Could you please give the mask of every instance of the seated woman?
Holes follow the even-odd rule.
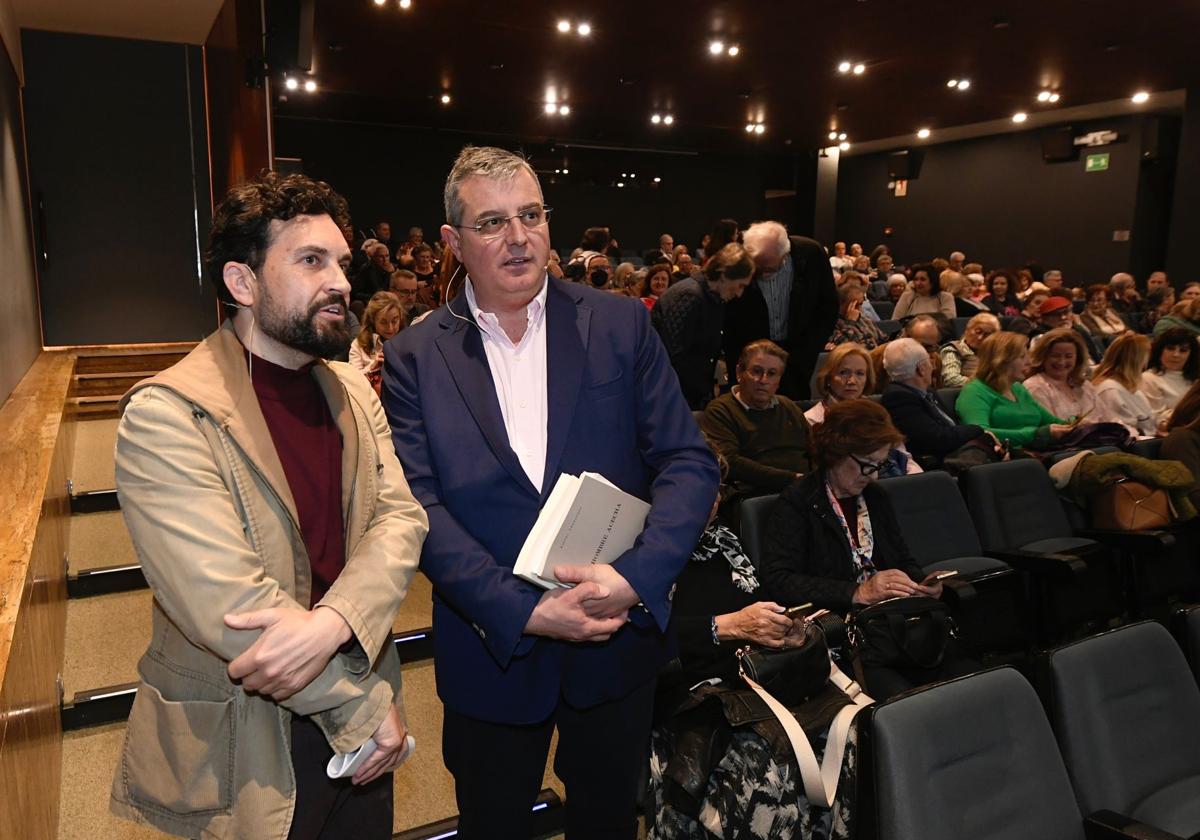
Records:
[[[659,298],[671,284],[671,271],[668,265],[659,264],[654,266],[646,271],[646,280],[645,284],[646,294],[640,299],[646,307],[652,310]]]
[[[650,791],[655,806],[647,814],[647,835],[650,840],[683,840],[708,836],[761,837],[750,827],[764,820],[780,833],[771,836],[829,837],[823,824],[832,817],[834,824],[846,823],[853,784],[847,775],[854,761],[845,761],[838,799],[831,811],[811,807],[799,782],[799,768],[792,762],[790,772],[776,776],[769,771],[778,761],[770,745],[750,728],[735,730],[724,755],[715,759],[695,815],[686,814],[669,805],[664,776],[679,746],[678,726],[672,715],[693,685],[716,676],[728,681],[737,672],[736,652],[745,645],[785,648],[804,641],[802,618],[792,619],[785,614],[785,606],[764,598],[759,575],[734,532],[716,522],[719,498],[714,503],[707,527],[677,581],[670,624],[679,644],[678,667],[668,668],[658,679],[656,724],[651,734]],[[724,479],[728,465],[714,449]],[[813,749],[820,753],[823,739],[813,739]]]
[[[1200,376],[1200,358],[1195,338],[1189,331],[1179,328],[1170,328],[1156,336],[1151,347],[1148,368],[1142,373],[1139,389],[1148,400],[1160,428],[1164,428],[1177,404]]]
[[[864,287],[857,282],[845,281],[837,289],[839,305],[838,317],[833,333],[825,346],[825,350],[831,350],[839,345],[847,343],[856,343],[869,350],[885,342],[886,338],[875,323],[863,314],[863,308],[865,296]]]
[[[903,293],[895,305],[892,316],[893,320],[902,320],[912,315],[941,313],[948,319],[956,318],[954,298],[947,292],[941,291],[938,284],[938,275],[931,264],[918,264],[913,266],[910,288]]]
[[[1157,336],[1168,329],[1175,327],[1180,327],[1189,331],[1194,335],[1200,336],[1200,298],[1193,298],[1175,304],[1167,315],[1158,319],[1153,326],[1153,335]]]
[[[964,318],[969,318],[979,313],[988,311],[986,306],[970,297],[971,287],[963,274],[947,268],[939,276],[939,285],[941,290],[951,295],[954,300],[955,310],[955,317]]]
[[[1194,504],[1200,505],[1200,383],[1196,383],[1189,389],[1176,406],[1167,424],[1167,435],[1163,442],[1160,457],[1181,462],[1192,472],[1195,482],[1189,494]]]
[[[1085,417],[1093,423],[1110,419],[1096,414],[1095,386],[1087,379],[1088,352],[1081,336],[1071,328],[1059,328],[1044,334],[1032,351],[1032,375],[1023,382],[1024,386],[1042,406],[1055,416],[1067,418]]]
[[[349,354],[349,362],[370,379],[377,390],[383,359],[383,344],[405,327],[402,303],[398,296],[390,292],[376,292],[370,299],[364,311],[362,326],[358,335],[352,343]]]
[[[812,429],[812,448],[817,470],[785,489],[765,526],[761,579],[767,595],[782,604],[807,603],[842,613],[893,598],[916,595],[941,598],[942,583],[922,584],[925,575],[909,553],[889,502],[873,483],[886,462],[888,453],[904,439],[882,406],[860,399],[837,403],[829,408],[825,422]],[[867,692],[878,701],[918,685],[968,673],[978,667],[951,644],[939,669],[866,668]]]
[[[1005,270],[996,270],[989,273],[985,281],[988,293],[981,302],[994,314],[1001,318],[1021,315],[1022,305],[1015,291],[1016,282],[1013,274]]]
[[[1149,402],[1144,394],[1137,391],[1150,354],[1151,342],[1146,336],[1130,332],[1117,337],[1109,346],[1093,374],[1098,412],[1108,420],[1123,424],[1131,434],[1141,437],[1152,437],[1159,434],[1159,426]]]
[[[999,331],[1001,327],[998,317],[984,310],[972,316],[965,326],[962,338],[948,342],[940,348],[939,353],[942,365],[941,370],[941,382],[943,387],[961,387],[974,376],[978,363],[977,352],[983,341],[989,336]]]
[[[840,401],[856,399],[872,393],[875,385],[875,369],[871,355],[860,344],[841,344],[830,351],[816,378],[816,390],[821,399],[803,414],[810,424],[816,424],[824,421],[828,407]],[[924,471],[901,442],[889,455],[889,462],[882,477],[918,473]]]
[[[1080,322],[1104,348],[1119,334],[1128,331],[1129,327],[1125,320],[1111,308],[1111,290],[1106,284],[1093,284],[1087,288],[1087,302],[1085,311],[1080,316]]]
[[[999,332],[986,339],[981,345],[976,377],[964,386],[955,405],[961,423],[978,425],[1012,448],[1039,448],[1066,434],[1071,428],[1067,423],[1044,408],[1021,383],[1028,373],[1030,362],[1025,336],[1009,332]]]

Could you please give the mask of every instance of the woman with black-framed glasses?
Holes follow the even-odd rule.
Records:
[[[782,604],[807,603],[845,614],[888,599],[922,595],[939,599],[943,585],[935,580],[926,585],[924,572],[909,553],[890,504],[873,482],[888,465],[890,451],[904,440],[883,407],[866,399],[850,399],[828,406],[824,421],[811,429],[811,451],[816,470],[784,490],[766,525],[760,574],[766,596]],[[969,672],[978,667],[951,644],[940,667],[932,669],[866,668],[867,691],[878,700],[918,685]]]

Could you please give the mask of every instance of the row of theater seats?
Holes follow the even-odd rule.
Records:
[[[1055,644],[1129,619],[1166,618],[1181,605],[1200,598],[1200,565],[1197,561],[1197,530],[1189,525],[1154,531],[1105,531],[1089,528],[1084,510],[1059,496],[1040,461],[1023,459],[970,468],[957,480],[945,472],[935,471],[881,480],[878,484],[890,500],[911,555],[927,571],[953,569],[961,574],[948,582],[945,595],[968,647],[984,660],[1021,661],[1035,645]],[[744,500],[740,513],[742,543],[752,561],[761,562],[763,532],[777,496],[771,495]]]
[[[898,696],[869,708],[859,719],[859,761],[854,813],[857,840],[992,840],[1134,838],[1145,840],[1184,840],[1200,836],[1200,689],[1178,644],[1159,623],[1142,622],[1068,644],[1041,657],[1040,692],[1012,667],[1001,667]],[[1188,614],[1192,649],[1200,642],[1200,609]]]

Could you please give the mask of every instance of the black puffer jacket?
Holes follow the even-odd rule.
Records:
[[[857,571],[852,559],[852,549],[825,492],[825,471],[820,469],[784,490],[768,521],[764,537],[764,550],[759,572],[763,594],[780,604],[793,605],[811,601],[817,607],[843,612],[851,608],[853,594],[857,587]],[[923,579],[922,570],[910,555],[889,502],[874,484],[869,484],[863,492],[872,526],[874,541],[873,563],[878,570],[897,568],[904,570],[916,583]]]

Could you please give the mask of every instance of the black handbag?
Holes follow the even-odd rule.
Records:
[[[941,666],[950,637],[957,633],[947,607],[939,600],[925,596],[911,596],[884,600],[860,609],[851,615],[848,633],[856,670],[868,665],[890,667],[932,669]]]

